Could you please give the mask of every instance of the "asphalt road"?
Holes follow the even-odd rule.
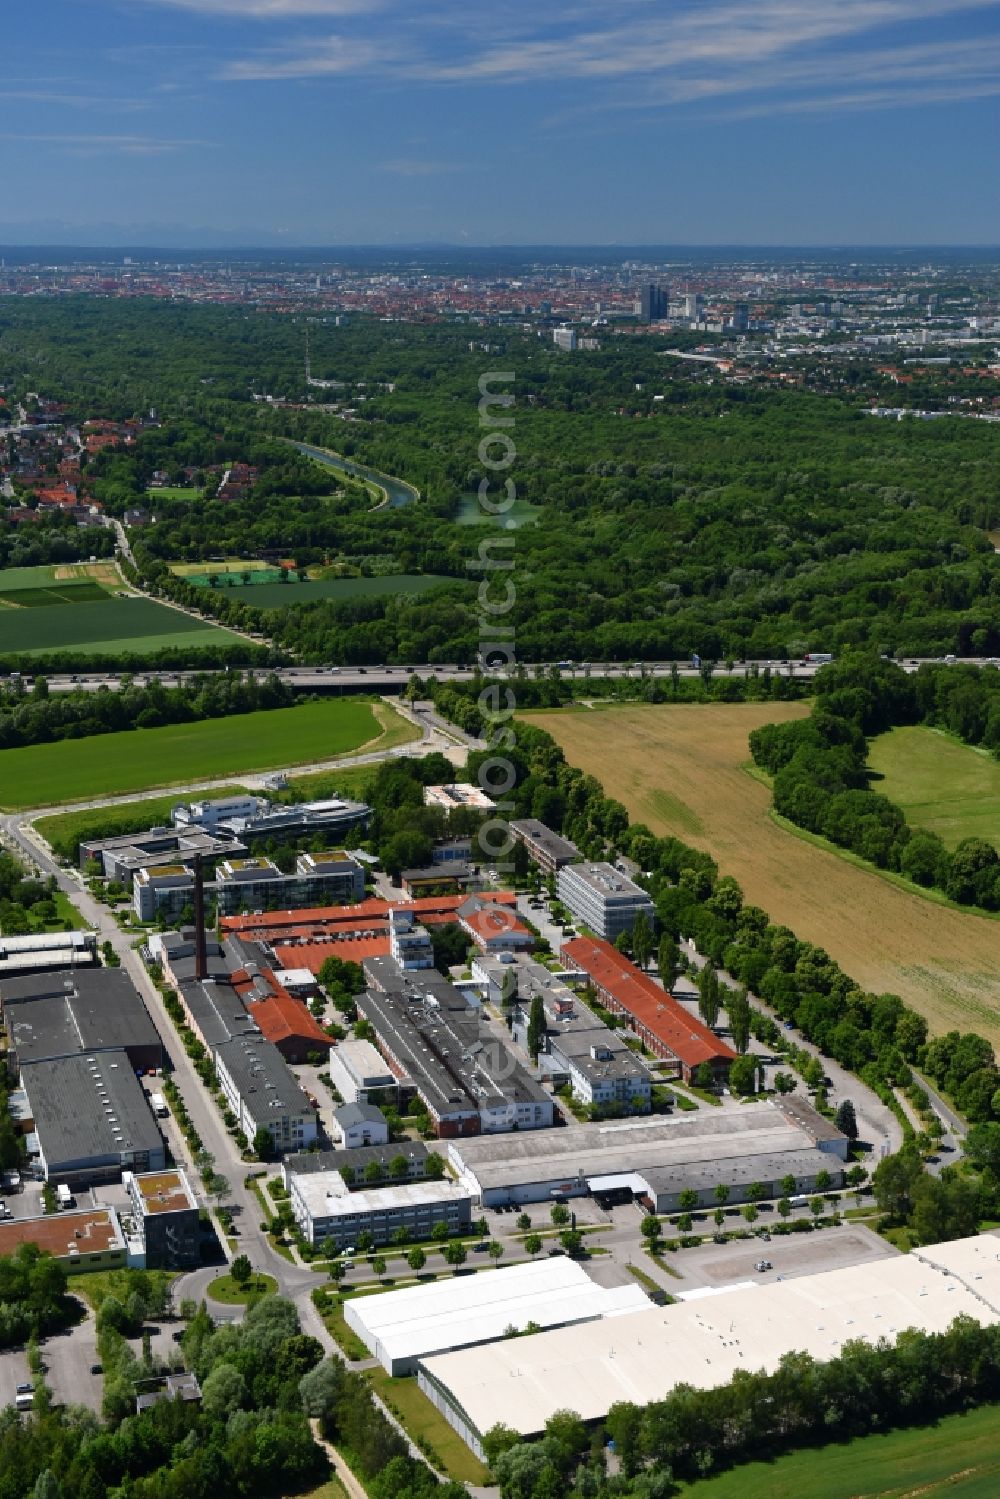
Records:
[[[411,675],[465,683],[474,679],[476,672],[463,664],[420,663],[394,666],[382,664],[355,666],[277,667],[273,672],[279,679],[304,691],[318,689],[345,691],[402,691]],[[531,678],[558,669],[566,679],[583,682],[593,678],[627,679],[670,678],[675,668],[681,678],[698,678],[701,670],[687,662],[632,663],[598,662],[560,668],[558,663],[519,663]],[[800,661],[761,660],[735,663],[730,671],[723,662],[715,668],[714,679],[731,676],[739,681],[755,668],[801,679],[811,679],[822,665]],[[61,673],[48,677],[49,691],[95,690],[102,686],[119,687],[121,674]],[[138,682],[157,680],[171,687],[201,672],[137,672],[133,679]],[[913,658],[900,663],[910,673],[921,664],[941,658]],[[962,664],[981,665],[997,663],[979,658],[962,658]],[[264,679],[270,672],[258,669],[252,674]]]

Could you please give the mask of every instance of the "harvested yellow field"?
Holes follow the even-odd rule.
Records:
[[[116,564],[112,561],[93,563],[82,563],[62,564],[54,566],[54,577],[56,581],[65,581],[72,580],[81,581],[88,580],[112,587],[120,586],[123,581]]]
[[[747,773],[749,732],[760,725],[806,715],[807,704],[635,706],[533,712],[524,716],[553,735],[572,763],[598,778],[608,795],[623,801],[632,819],[711,853],[722,872],[737,878],[747,898],[804,939],[824,948],[865,990],[896,993],[927,1017],[932,1030],[976,1029],[1000,1049],[1000,923],[935,903],[782,828],[770,817],[770,790]]]

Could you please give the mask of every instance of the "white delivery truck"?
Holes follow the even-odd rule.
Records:
[[[150,1095],[150,1104],[154,1114],[158,1118],[166,1118],[170,1115],[163,1093],[157,1092]]]
[[[74,1197],[67,1184],[63,1183],[56,1186],[56,1196],[58,1205],[60,1209],[66,1209],[74,1206]]]

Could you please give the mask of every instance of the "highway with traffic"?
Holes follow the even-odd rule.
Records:
[[[290,666],[239,669],[244,675],[262,680],[271,675],[302,691],[373,692],[403,692],[410,677],[460,683],[474,681],[486,668],[460,663],[426,663],[410,665]],[[630,680],[683,678],[693,680],[703,675],[706,667],[686,662],[519,663],[517,669],[495,673],[516,683],[519,675],[534,680],[555,674],[578,683],[594,679]],[[126,677],[124,673],[58,673],[46,676],[49,691],[57,692],[118,688],[126,680],[139,685],[155,681],[171,687],[204,675],[203,671],[138,671]],[[827,662],[800,660],[764,660],[715,664],[711,680],[729,678],[737,680],[766,672],[798,679],[811,679]],[[902,659],[898,664],[910,674],[925,664],[962,664],[982,667],[999,665],[995,658],[947,658]],[[21,679],[26,685],[33,680],[29,675],[0,676],[0,685]]]

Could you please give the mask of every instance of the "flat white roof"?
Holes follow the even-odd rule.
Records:
[[[292,1176],[292,1191],[300,1199],[312,1219],[399,1210],[403,1208],[468,1201],[468,1190],[452,1180],[424,1181],[350,1191],[338,1170]]]
[[[638,1284],[610,1289],[597,1285],[578,1264],[562,1257],[503,1268],[380,1294],[349,1299],[344,1308],[350,1324],[377,1357],[388,1362],[500,1339],[512,1325],[520,1331],[531,1322],[543,1327],[636,1311],[649,1302]]]
[[[804,1350],[820,1361],[831,1359],[851,1340],[893,1340],[908,1327],[939,1334],[962,1314],[984,1325],[1000,1324],[1000,1238],[986,1235],[865,1264],[744,1289],[735,1286],[716,1296],[493,1343],[486,1356],[482,1348],[447,1353],[425,1360],[426,1375],[461,1407],[481,1435],[500,1421],[527,1436],[539,1432],[556,1409],[572,1409],[586,1420],[602,1419],[613,1402],[623,1400],[642,1405],[666,1397],[679,1382],[705,1388],[726,1384],[738,1369],[774,1371],[785,1353]]]

